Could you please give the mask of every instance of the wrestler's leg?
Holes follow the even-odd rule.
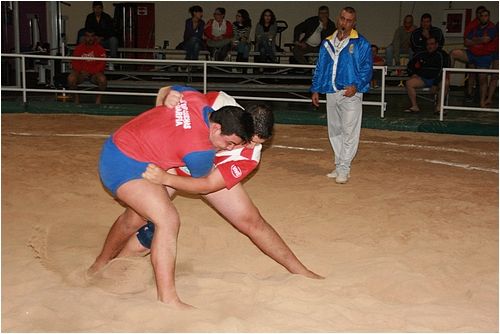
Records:
[[[100,254],[97,257],[93,265],[89,268],[88,273],[91,275],[103,268],[110,260],[117,256],[125,245],[128,238],[136,232],[145,222],[143,217],[142,217],[129,207],[127,207],[124,212],[120,215],[112,226],[107,236]]]
[[[177,239],[180,223],[179,217],[177,211],[173,205],[167,192],[163,186],[154,184],[144,179],[138,179],[127,182],[117,190],[117,197],[133,209],[139,214],[155,224],[155,234],[153,238],[151,250],[151,259],[153,266],[157,288],[158,299],[162,302],[182,307],[189,306],[180,301],[175,288],[175,267],[177,244]],[[121,242],[127,241],[129,236]]]
[[[150,253],[150,248],[143,245],[139,241],[137,237],[137,233],[134,233],[129,237],[127,242],[121,249],[117,257],[137,257],[144,256]],[[164,187],[166,188],[170,198],[172,199],[176,193],[175,189],[168,187]],[[137,232],[137,230],[145,226],[146,222],[145,220],[142,220],[141,224],[135,228],[134,232]]]
[[[249,237],[252,242],[264,253],[282,265],[290,272],[296,274],[300,274],[312,278],[320,278],[322,277],[309,270],[301,263],[277,232],[267,223],[251,200],[241,184],[238,184],[230,189],[223,189],[214,193],[204,195],[208,202],[215,207],[217,211],[223,215],[232,225],[242,233]]]

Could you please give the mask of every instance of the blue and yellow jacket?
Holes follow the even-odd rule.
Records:
[[[365,93],[369,91],[372,74],[373,61],[371,51],[371,44],[361,35],[356,30],[352,29],[350,35],[349,43],[342,50],[339,55],[335,83],[337,90],[341,90],[354,85],[359,93]],[[312,85],[310,91],[323,94],[330,93],[334,93],[333,80],[334,57],[335,53],[333,42],[336,32],[326,38],[322,43],[320,49],[319,57],[317,61],[316,68],[312,81]]]

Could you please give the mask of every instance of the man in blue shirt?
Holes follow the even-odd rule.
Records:
[[[368,92],[372,75],[373,64],[370,43],[354,29],[356,21],[356,10],[351,7],[346,7],[341,10],[338,21],[338,30],[324,40],[321,45],[320,52],[312,82],[312,104],[319,107],[319,93],[326,94],[327,102],[328,135],[335,155],[335,169],[326,176],[335,178],[337,183],[342,184],[346,183],[350,175],[351,163],[357,151],[361,126],[363,93]]]

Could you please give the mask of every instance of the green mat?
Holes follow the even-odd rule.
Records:
[[[437,116],[430,111],[413,114],[405,114],[395,99],[391,97],[391,102],[388,106],[385,118],[380,118],[379,108],[371,106],[364,107],[362,126],[364,128],[404,131],[486,136],[498,136],[499,131],[498,120],[498,113],[458,112],[450,111],[443,122],[438,121]],[[33,101],[25,105],[15,101],[2,101],[1,109],[2,113],[51,113],[134,116],[148,109],[151,105],[127,104],[104,104],[99,106],[91,103],[78,105],[68,102]],[[271,104],[275,112],[276,122],[282,124],[326,125],[326,114],[323,106],[318,110],[312,108],[309,104],[301,103],[286,103],[280,102]]]

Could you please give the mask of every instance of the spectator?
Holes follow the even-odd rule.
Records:
[[[474,90],[476,79],[476,73],[467,73],[466,78],[467,76],[466,85],[467,85],[466,90],[466,94],[465,98],[466,102],[473,102],[474,98]],[[464,46],[467,36],[472,29],[477,27],[479,23],[480,17],[481,12],[487,8],[483,6],[477,6],[475,13],[476,17],[466,25],[464,32],[463,41],[464,39]],[[467,63],[466,66],[468,68],[474,68],[473,64]]]
[[[363,103],[363,94],[369,91],[373,65],[370,44],[367,40],[354,29],[356,22],[356,10],[351,7],[344,7],[340,13],[338,20],[338,29],[333,35],[328,37],[321,45],[319,56],[313,76],[311,89],[313,106],[319,107],[319,93],[326,94],[327,102],[327,115],[328,133],[335,157],[335,169],[326,175],[330,178],[335,178],[335,183],[342,184],[347,183],[350,176],[351,164],[357,152],[360,137]]]
[[[94,31],[96,36],[99,38],[98,42],[105,48],[110,50],[110,58],[118,58],[118,40],[115,34],[114,25],[112,17],[108,14],[103,11],[103,1],[93,1],[93,13],[88,14],[85,23],[85,30],[89,30]],[[108,69],[113,70],[114,68],[113,63],[108,63]]]
[[[495,93],[499,89],[497,88],[498,82],[498,73],[496,73],[491,75],[491,77],[488,88],[488,93],[485,105],[485,107],[490,107],[492,103]],[[496,34],[494,40],[490,45],[494,47],[493,54],[492,69],[498,70],[499,66],[499,41],[498,37],[499,31],[498,21],[495,27],[495,32]]]
[[[388,66],[392,66],[394,63],[397,67],[401,65],[400,58],[400,54],[404,53],[408,54],[408,59],[413,58],[413,53],[411,49],[410,37],[412,33],[416,28],[414,24],[414,20],[412,15],[406,15],[403,21],[403,25],[399,27],[395,30],[392,42],[386,49],[386,62]]]
[[[210,19],[205,26],[204,35],[205,36],[210,54],[213,60],[224,61],[232,45],[233,33],[233,27],[231,23],[225,19],[225,8],[219,7],[215,9],[214,15],[214,19]]]
[[[241,62],[248,62],[250,47],[250,42],[251,20],[248,11],[244,9],[237,10],[236,19],[233,23],[233,30],[234,36],[233,45],[237,52],[237,56],[236,61]]]
[[[205,23],[202,18],[203,16],[203,11],[202,7],[196,5],[189,8],[189,11],[191,15],[191,18],[187,19],[185,23],[183,42],[180,47],[186,51],[186,60],[198,60],[200,50],[202,50],[204,45],[203,36],[205,25]]]
[[[465,39],[465,43],[466,49],[455,49],[450,52],[451,60],[451,67],[453,67],[456,60],[470,65],[475,68],[488,69],[492,65],[495,47],[494,43],[499,43],[495,40],[496,32],[496,26],[489,20],[490,16],[489,10],[485,9],[481,12],[478,25],[471,28]],[[487,103],[488,87],[488,75],[485,73],[478,73],[478,76],[480,88],[480,106],[485,107]]]
[[[294,30],[294,46],[293,50],[295,63],[306,64],[308,63],[305,57],[305,54],[310,53],[318,53],[321,42],[328,36],[332,35],[335,30],[335,23],[329,19],[329,8],[326,6],[321,6],[318,10],[318,16],[311,17],[296,26]]]
[[[443,47],[445,42],[443,33],[440,28],[432,26],[432,17],[429,13],[424,13],[421,17],[420,27],[416,29],[411,33],[410,40],[412,50],[415,55],[419,52],[426,51],[427,45],[426,40],[431,37],[435,37],[440,49]]]
[[[404,111],[409,113],[420,112],[416,99],[416,89],[427,87],[432,88],[434,95],[436,92],[437,87],[442,79],[442,69],[445,67],[449,67],[450,62],[449,55],[441,49],[437,41],[436,37],[432,36],[426,39],[426,51],[417,53],[408,64],[408,73],[410,77],[406,82],[406,87],[411,106]],[[439,101],[439,97],[438,95],[437,101]],[[436,108],[436,112],[440,111]]]
[[[276,19],[275,15],[271,9],[265,9],[261,14],[259,22],[256,26],[255,35],[256,50],[259,51],[258,62],[267,63],[273,63],[277,62],[275,55],[276,49],[276,40],[277,30]]]
[[[385,64],[385,59],[378,55],[379,49],[377,45],[373,44],[372,43],[371,48],[373,65],[376,66],[384,66]],[[373,70],[373,73],[371,83],[371,88],[378,88],[378,82],[381,78],[381,71],[379,70]]]
[[[468,23],[465,28],[464,33],[464,40],[472,29],[477,27],[479,24],[481,12],[486,9],[488,9],[484,6],[478,6],[476,9],[475,14],[475,18]]]
[[[104,73],[105,65],[105,61],[91,60],[72,60],[72,70],[67,79],[69,88],[75,90],[79,84],[86,80],[89,80],[98,86],[100,91],[104,91],[107,86],[107,81]],[[85,58],[86,57],[95,57],[106,58],[106,53],[104,48],[99,43],[94,31],[90,30],[86,30],[83,37],[83,41],[75,49],[72,56]],[[96,104],[101,104],[101,94],[98,94],[96,98]],[[75,93],[75,103],[79,104],[79,95]]]

